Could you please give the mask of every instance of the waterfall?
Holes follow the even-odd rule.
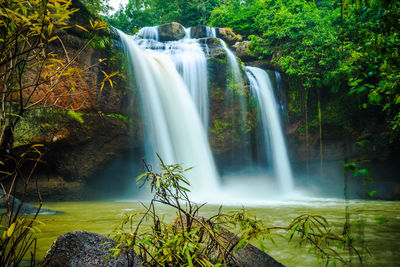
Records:
[[[135,39],[140,47],[147,50],[155,50],[155,52],[165,55],[173,62],[177,70],[181,74],[196,107],[199,113],[205,130],[207,131],[208,127],[209,114],[208,91],[208,82],[207,59],[205,54],[198,40],[185,37],[185,39],[177,41],[173,41],[165,43],[158,42],[153,39]],[[190,34],[190,28],[186,30],[186,36]]]
[[[233,83],[241,85],[243,85],[243,80],[238,62],[235,55],[233,53],[227,46],[224,40],[220,39],[219,39],[223,47],[226,52],[227,56],[227,61],[229,69],[231,73],[231,76]]]
[[[180,163],[185,168],[195,166],[187,175],[192,186],[192,198],[198,200],[228,200],[237,199],[237,193],[230,190],[229,182],[225,181],[221,186],[220,180],[208,140],[209,109],[208,66],[209,48],[206,41],[200,45],[200,39],[191,39],[191,28],[185,29],[185,38],[177,41],[158,42],[158,27],[144,27],[134,36],[129,36],[119,31],[121,40],[134,74],[140,97],[142,109],[142,117],[145,127],[145,147],[147,161],[157,165],[156,151],[167,164]],[[235,170],[246,170],[247,178],[233,183],[239,187],[240,194],[255,196],[255,191],[263,190],[263,180],[255,177],[267,177],[271,172],[278,180],[283,192],[289,192],[293,187],[292,175],[279,118],[279,109],[276,103],[269,78],[265,71],[251,67],[245,67],[245,73],[250,83],[250,94],[256,98],[257,108],[253,105],[260,119],[260,127],[256,126],[252,140],[257,150],[251,151],[250,135],[247,131],[248,120],[247,115],[249,99],[249,91],[245,84],[240,62],[222,39],[218,39],[221,43],[220,49],[226,50],[227,76],[224,103],[219,111],[226,122],[230,120],[232,141],[222,144],[231,147],[230,161]],[[216,38],[216,28],[206,27],[206,38]],[[253,158],[254,151],[260,155],[261,160],[256,162]],[[270,172],[266,172],[268,164],[264,159],[271,160]],[[265,190],[256,196],[264,198]],[[225,178],[229,179],[229,169]],[[262,168],[263,174],[257,173]],[[244,185],[248,190],[243,190]],[[252,181],[250,186],[248,181]]]
[[[277,71],[275,71],[276,88],[277,94],[279,97],[279,106],[278,104],[279,113],[282,121],[284,119],[285,107],[284,98],[281,79],[281,74]]]
[[[181,163],[185,168],[194,166],[187,175],[192,186],[192,195],[199,198],[206,199],[212,195],[214,190],[219,190],[219,178],[205,131],[198,113],[183,79],[176,70],[173,62],[168,55],[149,50],[144,50],[138,46],[133,38],[118,31],[128,58],[134,68],[135,78],[139,90],[143,108],[143,119],[146,130],[146,141],[148,148],[146,157],[150,160],[157,151],[167,164]]]
[[[158,27],[156,26],[154,27],[144,27],[139,30],[135,35],[138,37],[145,39],[149,39],[157,41],[159,40]]]
[[[282,190],[288,192],[294,188],[291,169],[288,157],[278,110],[278,106],[275,99],[271,82],[267,73],[261,69],[253,67],[246,67],[246,71],[250,84],[251,91],[257,98],[259,105],[259,111],[262,124],[262,128],[264,133],[264,138],[268,138],[271,140],[266,140],[265,144],[271,143],[275,174],[279,181]],[[264,150],[268,151],[268,147]]]
[[[206,37],[209,38],[216,38],[216,29],[213,27],[206,26]]]

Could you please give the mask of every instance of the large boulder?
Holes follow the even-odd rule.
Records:
[[[208,31],[211,31],[212,28],[205,26],[194,26],[196,27],[191,27],[191,38],[204,38],[211,37],[212,33]]]
[[[258,58],[249,54],[250,41],[244,41],[242,42],[236,42],[232,47],[234,50],[235,55],[241,59],[243,61],[254,60]]]
[[[184,38],[186,34],[184,27],[180,24],[176,22],[173,22],[165,24],[159,26],[158,28],[159,36],[159,40],[162,41],[174,41],[179,40]]]
[[[78,266],[95,267],[132,267],[141,266],[141,261],[133,250],[126,251],[126,253],[122,253],[117,259],[110,257],[106,260],[107,256],[111,253],[109,250],[115,248],[115,242],[111,239],[98,234],[85,231],[73,231],[61,235],[53,244],[47,254],[41,265],[42,267],[46,266],[53,267],[74,267]]]
[[[207,46],[207,52],[210,59],[222,59],[226,61],[226,51],[223,47],[221,43],[221,40],[217,38],[202,38],[199,40],[201,44],[203,44]],[[225,63],[225,67],[226,69],[226,65]],[[219,73],[216,74],[219,75]]]
[[[249,267],[257,267],[261,266],[266,267],[285,267],[282,264],[269,255],[251,244],[246,244],[248,245],[244,247],[239,249],[234,248],[232,252],[232,256],[228,257],[228,262],[227,266],[232,267],[240,267],[244,266]],[[239,237],[223,227],[219,226],[220,233],[219,238],[222,243],[227,244],[235,244],[240,241]]]
[[[238,249],[238,251],[234,250],[233,255],[234,257],[229,258],[228,267],[240,267],[244,266],[249,267],[257,267],[261,266],[266,267],[285,267],[269,255],[249,243],[245,248]]]
[[[207,30],[205,26],[194,26],[196,27],[191,27],[191,38],[206,38],[207,36]]]
[[[241,41],[242,39],[240,35],[236,35],[231,28],[218,28],[218,31],[217,36],[224,40],[227,44],[232,45],[233,45],[237,42]]]
[[[257,248],[251,244],[247,244],[244,248],[237,249],[234,246],[231,255],[230,253],[226,259],[228,267],[261,267],[259,266],[268,267],[285,267],[283,265],[266,253]],[[224,247],[229,250],[233,244],[238,244],[240,240],[238,236],[231,232],[227,229],[220,225],[216,227],[215,223],[211,222],[205,218],[198,216],[192,223],[192,227],[196,227],[201,228],[205,225],[215,230],[213,237],[217,239],[219,243],[223,244]],[[173,221],[173,225],[179,229],[187,229],[187,221],[186,217],[178,217]],[[221,251],[216,247],[214,247],[211,257],[217,261],[219,261]],[[206,240],[211,237],[205,235],[202,240]]]

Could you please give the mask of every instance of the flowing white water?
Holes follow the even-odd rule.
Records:
[[[156,26],[152,27],[144,27],[139,30],[135,35],[144,39],[150,39],[158,41],[159,40],[158,27]]]
[[[219,39],[223,47],[227,54],[227,59],[229,70],[230,68],[231,74],[232,82],[237,85],[243,85],[243,79],[241,74],[239,65],[236,57],[232,51],[227,47],[227,45],[224,40],[220,39]]]
[[[283,91],[281,83],[282,83],[281,78],[281,76],[279,72],[277,71],[273,72],[275,73],[276,85],[277,93],[279,96],[279,106],[278,104],[279,112],[280,116],[282,120],[283,120],[285,108],[285,104],[283,100],[284,98]]]
[[[208,127],[209,112],[208,93],[208,82],[207,59],[205,54],[198,40],[186,38],[182,40],[163,43],[152,40],[144,39],[135,39],[141,48],[146,49],[155,50],[155,52],[168,56],[173,62],[177,70],[181,74],[196,107],[199,113],[205,130],[207,131]],[[186,30],[188,35],[190,36],[190,28]]]
[[[212,38],[216,38],[216,29],[213,27],[206,26],[206,34],[207,36],[205,37]]]
[[[193,103],[183,80],[175,68],[174,64],[168,56],[148,50],[143,50],[135,43],[134,39],[119,31],[122,42],[129,58],[133,66],[137,85],[141,96],[144,116],[143,120],[146,127],[146,142],[151,145],[147,157],[151,158],[155,152],[159,153],[165,162],[169,164],[180,163],[185,167],[195,166],[188,174],[192,186],[194,199],[209,199],[219,187],[219,178],[205,132],[198,113]]]
[[[263,128],[264,138],[270,138],[270,142],[272,150],[275,174],[279,180],[282,191],[287,192],[291,191],[294,187],[293,183],[293,179],[285,142],[278,112],[277,104],[275,99],[271,82],[267,73],[261,69],[253,67],[246,67],[246,72],[250,82],[250,86],[253,94],[257,97],[260,108],[259,111]],[[269,143],[266,140],[265,144]]]
[[[258,99],[262,124],[265,147],[258,150],[265,154],[267,158],[273,158],[274,166],[273,170],[275,179],[268,180],[265,176],[239,177],[230,177],[221,188],[219,178],[207,138],[209,111],[207,57],[203,50],[208,50],[208,45],[200,45],[199,39],[190,39],[191,29],[186,29],[186,37],[180,41],[158,42],[158,27],[147,27],[142,29],[133,38],[120,32],[120,35],[134,70],[137,85],[140,93],[146,131],[146,155],[148,162],[156,163],[155,152],[159,153],[166,163],[180,163],[185,167],[196,166],[188,175],[192,186],[194,199],[212,202],[245,202],[249,200],[254,201],[265,199],[267,195],[274,198],[278,196],[274,183],[278,182],[282,188],[281,192],[289,192],[293,187],[292,176],[276,105],[273,94],[271,85],[265,72],[259,69],[251,68],[246,68],[246,73],[250,81],[251,89]],[[232,115],[232,125],[246,125],[247,98],[245,92],[244,82],[238,60],[223,40],[219,39],[227,56],[227,70],[226,111]],[[249,145],[245,145],[232,153],[232,164],[241,163],[241,167],[246,167],[251,171],[253,163],[249,165],[243,160],[251,158]],[[216,28],[206,27],[206,34],[208,38],[216,38]],[[237,112],[236,106],[240,107],[240,116]],[[243,144],[248,142],[242,140]],[[274,109],[274,114],[270,109]]]
[[[189,27],[190,28],[185,28],[185,39],[190,39],[191,37],[191,28]]]

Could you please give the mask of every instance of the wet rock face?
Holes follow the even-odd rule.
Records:
[[[184,27],[180,24],[176,22],[172,22],[172,23],[163,24],[158,27],[159,35],[159,40],[162,41],[174,41],[179,40],[184,38],[186,34],[185,31]]]
[[[229,45],[233,45],[237,42],[241,41],[241,37],[235,34],[232,29],[226,28],[220,28],[216,29],[218,30],[217,36],[222,39]]]
[[[25,137],[24,144],[37,143],[45,144],[45,151],[43,159],[43,163],[39,164],[35,172],[40,192],[44,200],[84,199],[88,195],[83,193],[86,184],[95,172],[100,169],[129,148],[134,146],[129,124],[118,118],[106,115],[92,114],[81,114],[82,123],[63,112],[47,109],[46,112],[36,113],[22,120],[18,132]],[[34,182],[27,187],[27,198],[36,201],[37,195]],[[23,192],[23,184],[17,183],[18,192]]]
[[[234,50],[235,55],[241,59],[243,61],[254,60],[258,58],[255,56],[250,55],[248,50],[250,46],[250,41],[244,41],[242,42],[236,42],[232,47]]]
[[[41,265],[42,267],[46,266],[51,267],[74,267],[78,266],[107,267],[115,267],[119,266],[130,267],[136,267],[141,266],[141,262],[134,251],[130,250],[125,253],[122,253],[116,261],[112,256],[106,260],[106,257],[110,254],[109,250],[116,247],[114,240],[98,234],[85,231],[73,231],[62,235],[54,242]]]
[[[138,100],[135,96],[135,88],[126,82],[125,75],[112,76],[113,87],[107,81],[102,88],[101,84],[105,77],[103,71],[108,74],[115,72],[125,74],[126,68],[123,62],[124,55],[121,48],[118,35],[112,32],[98,32],[97,38],[107,40],[106,45],[100,45],[94,41],[90,42],[77,58],[72,67],[85,71],[78,75],[73,75],[71,79],[63,79],[52,89],[51,94],[40,103],[35,109],[26,111],[14,130],[14,141],[12,153],[16,156],[23,152],[25,148],[35,144],[44,144],[44,154],[43,161],[34,172],[34,178],[38,179],[39,190],[46,201],[51,200],[81,199],[88,195],[84,193],[87,182],[96,172],[101,170],[110,162],[129,149],[142,145],[142,137],[134,136],[143,130],[139,112]],[[60,59],[66,59],[66,51],[71,59],[87,41],[88,36],[75,27],[60,32],[59,36],[62,41],[63,47],[57,41],[51,43],[50,51],[58,55]],[[91,16],[78,0],[73,0],[74,8],[79,8],[78,12],[72,17],[70,23],[90,28],[89,21]],[[44,97],[51,87],[47,84],[43,84],[32,96],[31,102],[38,101]],[[36,201],[37,197],[36,189],[34,183],[28,188],[27,200]],[[16,197],[20,197],[24,188],[17,184]],[[35,78],[34,71],[26,74],[27,80]],[[104,63],[98,63],[103,59],[107,59]]]
[[[205,26],[197,26],[195,27],[191,27],[191,38],[206,38],[207,36],[207,27]]]
[[[217,59],[222,59],[226,61],[226,52],[222,45],[221,44],[221,40],[220,40],[217,38],[202,38],[199,40],[201,44],[203,44],[208,47],[208,55],[210,60]],[[224,69],[226,68],[226,64],[224,64]],[[218,73],[214,74],[217,75],[218,75]],[[209,73],[212,74],[214,73]]]

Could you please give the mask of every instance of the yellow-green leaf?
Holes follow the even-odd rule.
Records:
[[[82,26],[75,24],[76,27],[85,31],[89,33],[89,31],[85,28]]]
[[[16,223],[15,222],[8,228],[7,233],[7,237],[10,237],[13,233],[15,229]]]

